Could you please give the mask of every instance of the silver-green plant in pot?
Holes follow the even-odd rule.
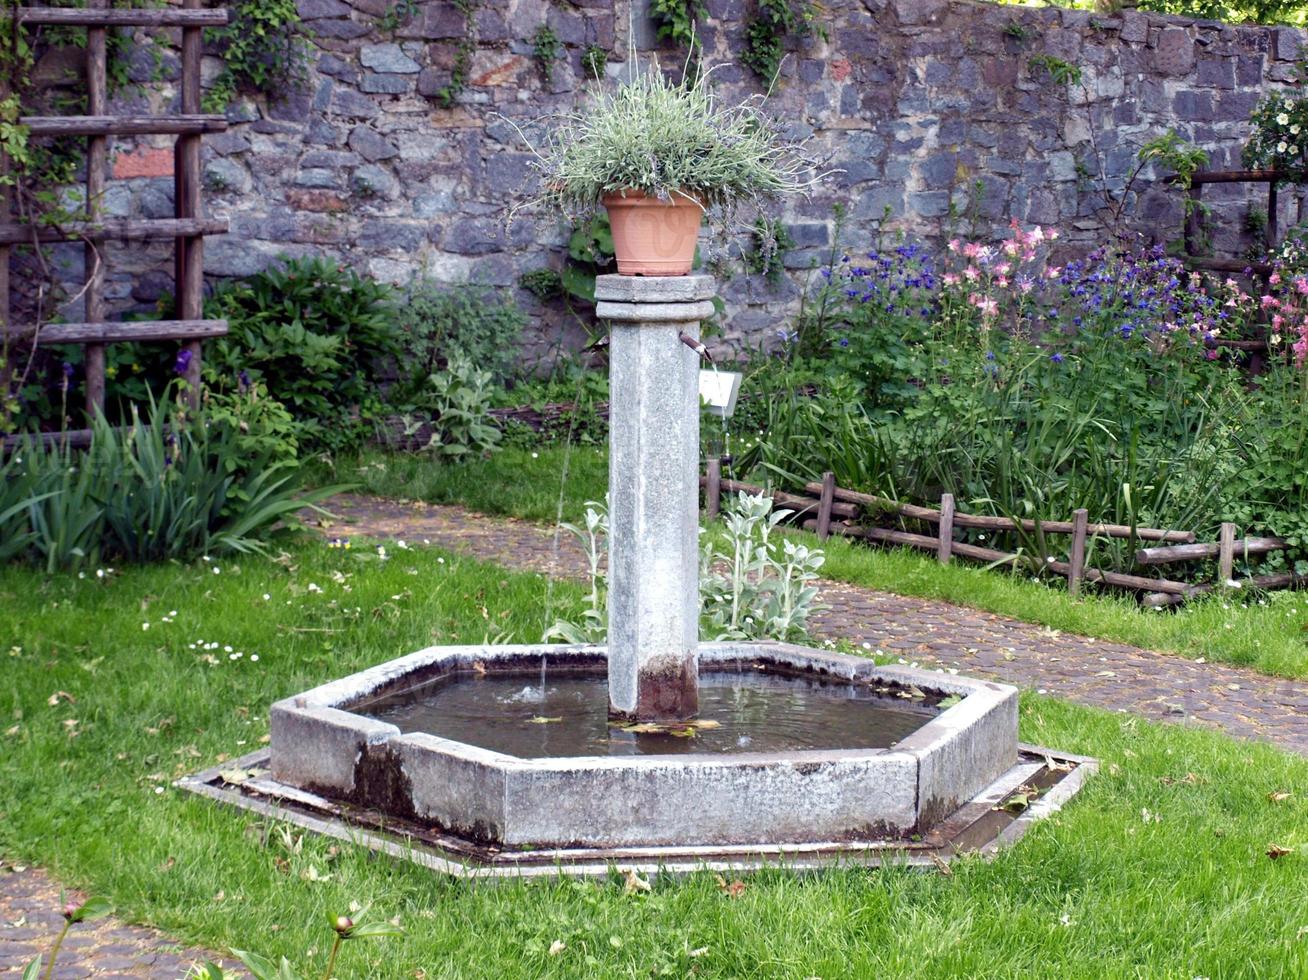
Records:
[[[681,82],[672,82],[655,67],[632,70],[626,81],[592,95],[584,105],[563,115],[541,147],[533,146],[545,190],[538,199],[576,221],[602,204],[608,209],[620,275],[683,275],[690,272],[702,217],[707,212],[724,225],[731,225],[742,206],[756,208],[786,192],[807,191],[819,178],[802,142],[785,139],[774,120],[762,112],[763,100],[759,95],[740,102],[726,102],[712,91],[711,70],[688,74]]]

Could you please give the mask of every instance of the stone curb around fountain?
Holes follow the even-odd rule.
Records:
[[[728,643],[700,645],[700,663],[709,668],[764,663],[776,670],[808,671],[830,679],[878,682],[960,699],[890,749],[801,750],[790,752],[525,759],[426,734],[402,734],[398,728],[349,711],[392,691],[450,673],[537,669],[545,657],[552,670],[603,669],[603,648],[593,646],[433,647],[330,683],[272,705],[271,779],[313,794],[385,810],[396,816],[438,826],[474,842],[510,847],[577,847],[769,845],[879,838],[902,838],[947,818],[1017,763],[1017,691],[1006,685],[900,667],[880,667],[865,659],[778,643]]]

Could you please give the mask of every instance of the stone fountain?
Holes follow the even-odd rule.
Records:
[[[1054,808],[1080,785],[1088,761],[1018,746],[1015,687],[775,642],[700,643],[698,579],[698,329],[713,310],[711,277],[648,278],[604,275],[597,280],[597,316],[611,323],[610,614],[608,647],[560,645],[432,647],[277,702],[271,709],[271,745],[239,792],[218,786],[210,772],[187,781],[188,787],[399,853],[452,873],[556,873],[561,869],[600,872],[614,862],[646,867],[749,866],[778,861],[801,867],[840,861],[934,860],[960,846],[983,846],[1014,830],[992,825],[997,804],[1020,789],[1043,787],[1042,808]],[[718,715],[700,719],[701,695]]]

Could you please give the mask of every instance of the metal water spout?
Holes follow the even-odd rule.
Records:
[[[612,322],[610,349],[610,499],[608,677],[611,716],[658,723],[694,718],[698,709],[698,571],[699,343],[699,322],[713,315],[714,282],[711,276],[641,277],[606,275],[596,278],[597,317]]]

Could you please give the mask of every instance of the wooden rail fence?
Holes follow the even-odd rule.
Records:
[[[1283,539],[1272,537],[1236,538],[1236,525],[1223,523],[1218,543],[1197,543],[1195,532],[1091,522],[1085,509],[1075,510],[1072,521],[1034,521],[959,512],[952,494],[943,494],[939,508],[924,507],[837,487],[833,474],[825,473],[822,481],[807,483],[802,494],[773,490],[723,477],[721,460],[710,459],[700,483],[705,492],[705,508],[710,518],[720,514],[722,493],[767,493],[777,505],[793,510],[792,520],[824,539],[833,534],[934,552],[943,565],[957,556],[983,562],[993,566],[1027,564],[1067,578],[1070,593],[1077,596],[1086,582],[1139,592],[1144,605],[1154,607],[1177,605],[1194,596],[1225,588],[1284,589],[1308,584],[1308,577],[1288,572],[1261,575],[1239,580],[1234,579],[1235,559],[1270,554],[1290,547]],[[1135,551],[1135,564],[1147,567],[1217,559],[1217,581],[1198,583],[1086,567],[1087,542],[1092,536],[1158,543]],[[1067,561],[1004,551],[954,539],[956,528],[1071,536]],[[879,526],[871,522],[880,517],[906,518],[936,526],[936,536]]]

